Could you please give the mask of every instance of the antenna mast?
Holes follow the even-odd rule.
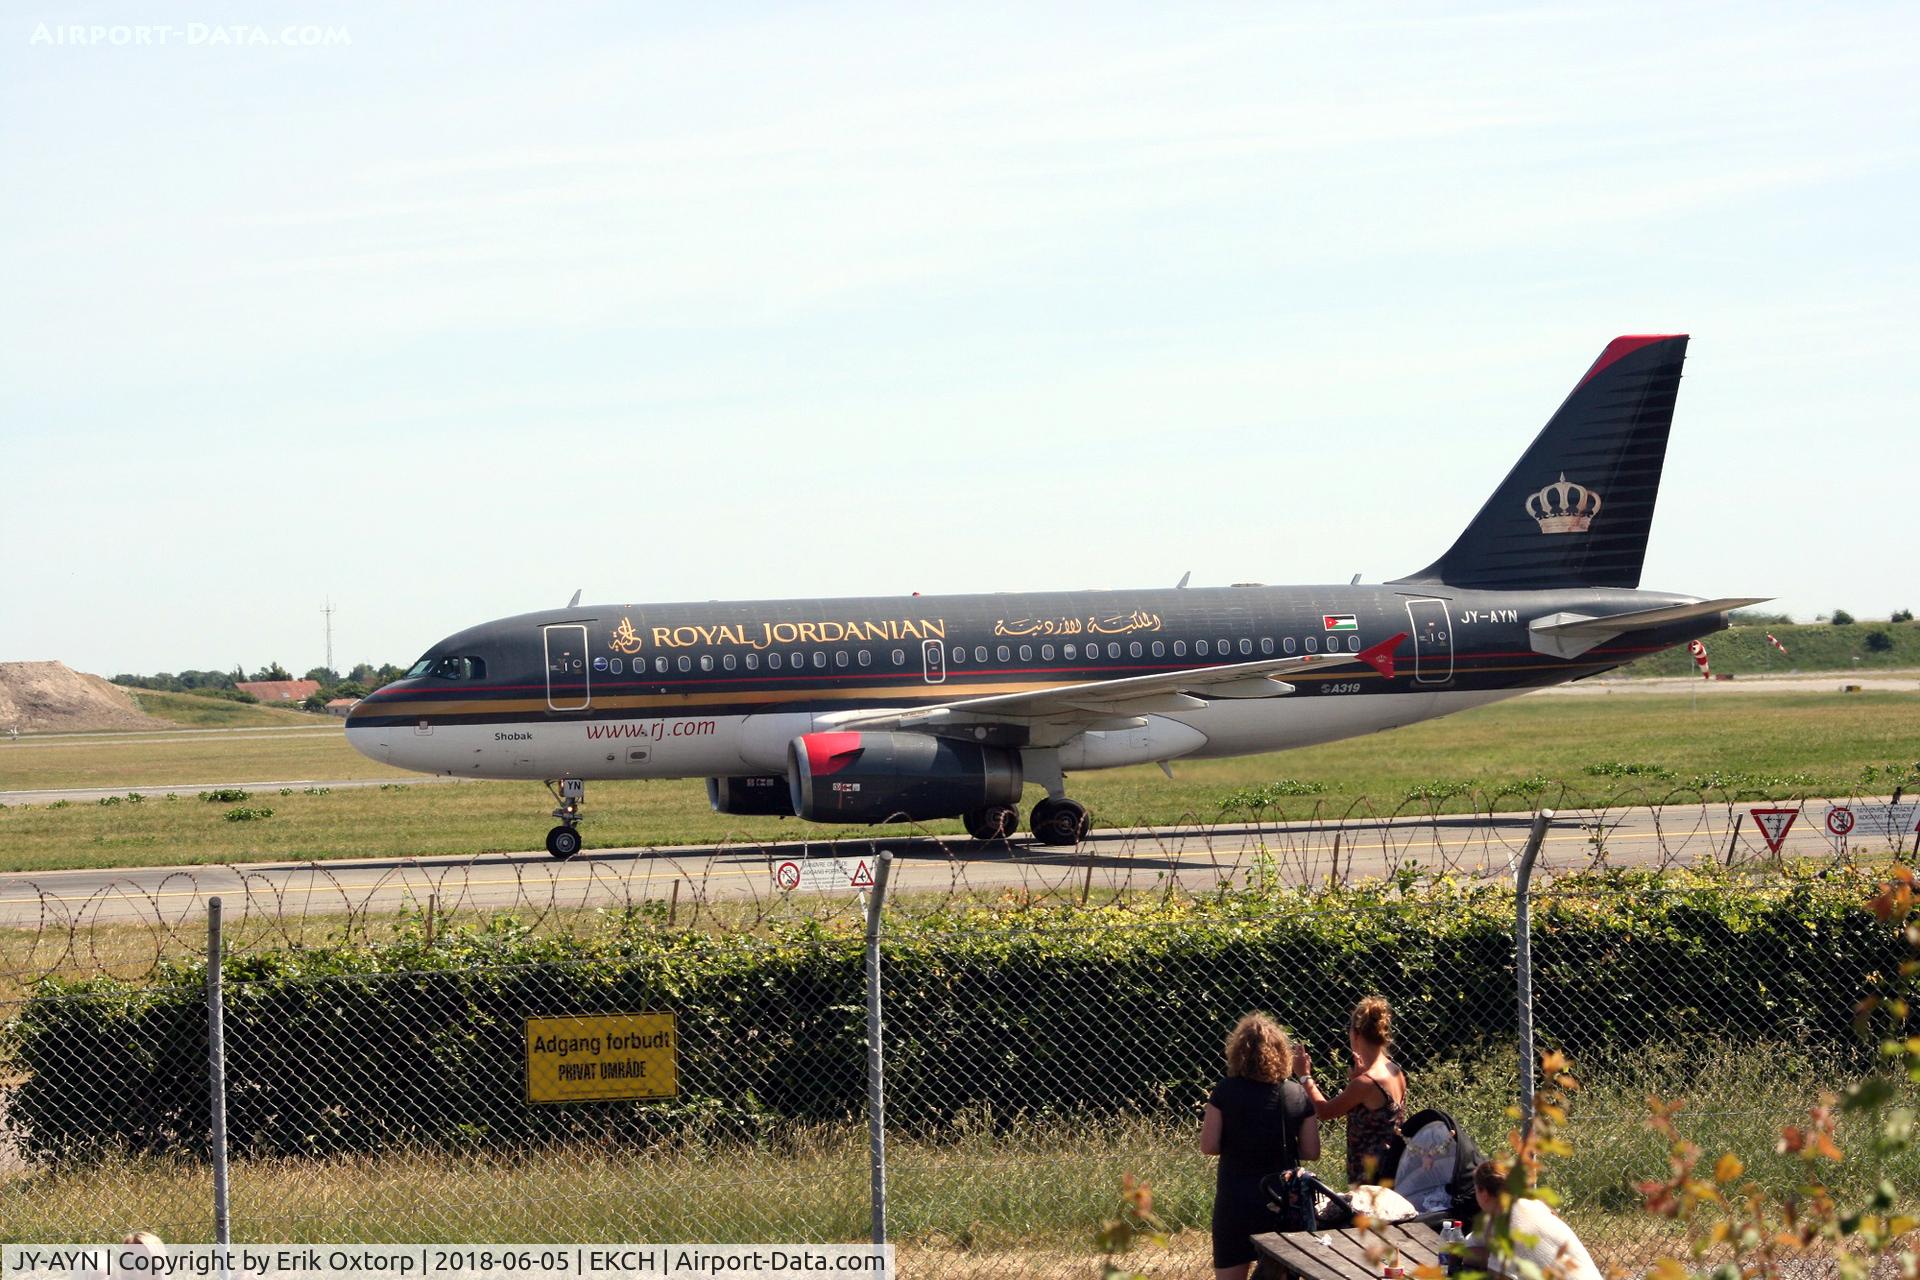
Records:
[[[328,672],[334,673],[331,624],[331,616],[334,611],[329,596],[323,606],[322,612],[325,622],[325,667]]]

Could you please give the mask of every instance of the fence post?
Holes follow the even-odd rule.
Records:
[[[1519,1100],[1522,1134],[1530,1133],[1533,1114],[1535,1053],[1533,1032],[1530,932],[1530,880],[1535,860],[1555,815],[1552,809],[1542,809],[1536,813],[1520,865],[1517,878],[1515,940],[1520,1081]]]
[[[222,901],[218,896],[208,899],[208,934],[206,996],[208,1017],[209,1089],[214,1200],[214,1231],[217,1245],[225,1246],[231,1243],[230,1230],[224,1054]]]
[[[874,1246],[886,1245],[885,1110],[882,997],[880,951],[881,921],[894,854],[883,850],[878,856],[873,888],[868,904],[865,956],[867,991],[867,1053],[870,1159],[871,1233]]]

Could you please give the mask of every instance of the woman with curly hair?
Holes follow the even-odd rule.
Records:
[[[1350,1017],[1349,1038],[1352,1066],[1346,1086],[1338,1095],[1328,1098],[1312,1079],[1311,1064],[1304,1050],[1297,1053],[1294,1068],[1312,1100],[1315,1116],[1322,1121],[1346,1117],[1346,1171],[1349,1188],[1373,1179],[1373,1169],[1406,1117],[1407,1078],[1403,1069],[1388,1056],[1391,1039],[1391,1009],[1381,996],[1367,996],[1356,1005]]]
[[[1219,1157],[1212,1223],[1213,1258],[1216,1280],[1245,1280],[1256,1255],[1251,1236],[1282,1228],[1261,1187],[1264,1178],[1320,1156],[1319,1132],[1311,1101],[1300,1084],[1287,1079],[1295,1055],[1286,1032],[1267,1014],[1255,1012],[1242,1018],[1225,1041],[1228,1075],[1215,1087],[1206,1105],[1200,1143],[1203,1154]]]

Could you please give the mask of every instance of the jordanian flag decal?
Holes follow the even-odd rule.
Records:
[[[1358,631],[1356,615],[1323,615],[1323,625],[1325,631]]]

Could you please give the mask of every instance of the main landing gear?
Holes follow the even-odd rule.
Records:
[[[563,779],[556,782],[549,780],[546,785],[557,801],[557,807],[552,810],[552,815],[562,823],[547,832],[546,849],[556,859],[565,860],[577,854],[583,845],[577,827],[584,790],[584,781],[580,779]]]
[[[991,805],[968,812],[963,818],[965,826],[974,840],[982,842],[1003,841],[1011,838],[1019,830],[1020,816],[1018,809],[1009,805]]]
[[[1036,804],[1031,814],[1030,829],[1037,840],[1043,845],[1071,846],[1081,843],[1090,831],[1091,815],[1084,805],[1064,797],[1051,797]]]

